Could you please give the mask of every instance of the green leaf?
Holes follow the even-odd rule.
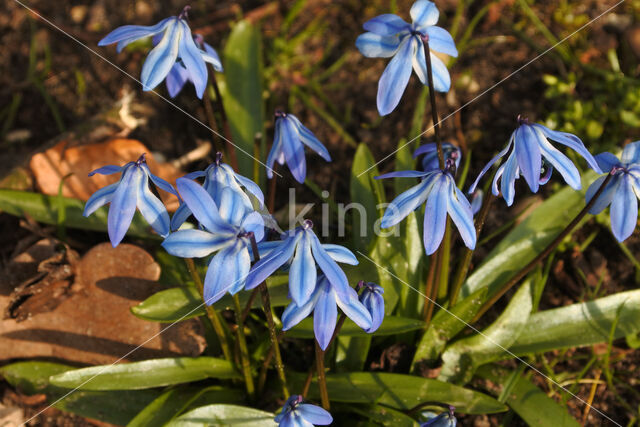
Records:
[[[640,332],[640,290],[619,293],[591,301],[543,311],[533,314],[515,343],[511,346],[510,350],[517,355],[542,352],[573,347],[586,346],[609,341],[609,335],[613,325],[617,320],[617,324],[613,334],[613,339],[620,338]]]
[[[264,123],[265,119],[261,73],[263,65],[262,55],[261,36],[259,29],[248,21],[244,20],[234,25],[223,52],[224,73],[225,83],[220,85],[225,109],[234,143],[237,147],[236,152],[240,174],[249,177],[254,177],[254,146],[256,135],[260,134],[264,135]],[[261,143],[261,157],[263,157],[264,143]]]
[[[336,372],[350,372],[363,370],[366,362],[371,344],[372,337],[367,334],[367,336],[338,336],[336,340],[336,352],[335,356],[336,366]]]
[[[354,403],[379,404],[402,410],[408,410],[423,402],[429,401],[438,402],[456,407],[456,412],[474,414],[484,414],[502,412],[508,408],[489,395],[437,380],[408,375],[387,373],[355,372],[342,374],[330,374],[326,376],[329,395],[332,401]],[[319,397],[317,385],[313,384],[310,388],[310,398],[316,399]],[[293,389],[301,388],[305,377],[301,376],[293,379],[300,382]]]
[[[201,380],[208,378],[239,378],[239,374],[228,361],[211,357],[200,357],[194,358],[180,357],[149,360],[138,362],[82,368],[55,375],[50,378],[50,383],[59,387],[76,388],[83,390],[137,390]]]
[[[378,405],[371,406],[366,406],[362,407],[358,406],[349,407],[350,410],[370,419],[375,422],[385,426],[404,427],[419,427],[420,424],[415,420],[402,412]]]
[[[237,426],[260,427],[275,427],[274,414],[251,408],[236,405],[218,404],[212,404],[195,409],[186,413],[166,424],[166,427],[197,427],[220,426]]]
[[[581,425],[568,413],[566,408],[560,405],[550,398],[541,390],[526,379],[520,375],[515,382],[512,382],[511,377],[512,372],[496,366],[483,366],[478,371],[478,375],[482,378],[488,380],[493,384],[498,386],[498,389],[491,389],[497,393],[503,393],[506,387],[510,387],[506,399],[505,403],[510,407],[530,426],[540,426],[577,427]]]
[[[413,158],[413,153],[414,147],[419,143],[419,139],[411,143],[407,143],[407,140],[404,138],[399,141],[397,151],[395,154],[395,171],[414,170],[415,168],[415,162]],[[395,195],[397,196],[416,184],[415,180],[404,178],[393,179]]]
[[[383,323],[378,330],[371,334],[368,334],[353,322],[347,318],[338,336],[368,336],[373,335],[378,336],[391,335],[395,335],[424,328],[426,324],[421,320],[405,318],[396,316],[385,316]],[[313,338],[313,318],[307,317],[292,329],[286,332],[286,336],[297,338]]]
[[[443,365],[438,379],[455,383],[466,383],[470,381],[476,369],[481,365],[500,359],[521,333],[527,322],[533,306],[533,289],[536,281],[530,277],[525,282],[518,290],[498,319],[494,322],[481,333],[459,340],[447,347],[442,355]]]
[[[108,207],[104,206],[88,217],[82,216],[85,202],[78,199],[54,196],[49,196],[37,193],[22,191],[1,189],[0,194],[0,211],[16,216],[23,217],[26,213],[37,222],[58,226],[59,210],[62,205],[65,212],[63,225],[67,227],[98,231],[107,231],[107,221]],[[161,238],[150,231],[150,227],[137,211],[126,234],[132,236],[146,238]]]
[[[26,361],[13,363],[0,368],[0,373],[5,380],[15,388],[28,395],[36,394],[43,391],[48,385],[50,376],[62,373],[66,371],[74,369],[73,367],[57,363],[47,362]]]

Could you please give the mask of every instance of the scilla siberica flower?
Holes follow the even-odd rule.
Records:
[[[299,395],[291,395],[279,413],[275,418],[275,422],[281,427],[312,427],[315,425],[328,425],[332,423],[333,419],[330,413],[322,408],[308,403],[303,403],[303,397]]]
[[[439,11],[433,2],[426,0],[418,0],[412,6],[410,12],[413,21],[411,25],[395,14],[384,14],[367,21],[363,27],[368,31],[357,38],[356,45],[363,55],[369,57],[393,57],[380,78],[377,95],[377,105],[379,113],[384,116],[392,112],[397,106],[410,78],[412,67],[424,85],[428,85],[428,75],[423,40],[428,40],[430,50],[456,57],[458,53],[451,35],[445,29],[435,26],[439,17]],[[446,66],[437,56],[430,52],[435,91],[446,92],[450,89],[451,79]]]
[[[603,171],[610,171],[613,175],[608,184],[590,209],[590,213],[597,214],[604,210],[607,206],[611,205],[610,212],[611,229],[616,239],[621,242],[632,234],[636,226],[638,218],[637,198],[640,198],[640,141],[636,141],[625,146],[620,161],[613,153],[606,152],[596,155],[596,160]],[[591,184],[586,193],[586,201],[589,202],[605,180],[606,176],[602,176]]]
[[[580,173],[572,161],[553,146],[550,140],[560,143],[574,150],[586,160],[589,166],[597,172],[602,173],[595,159],[586,148],[581,140],[573,134],[551,130],[541,124],[531,123],[526,119],[518,117],[519,127],[512,133],[507,147],[495,156],[483,169],[476,180],[469,189],[469,194],[474,191],[480,179],[496,161],[506,155],[509,150],[513,148],[505,163],[499,167],[494,177],[492,192],[497,196],[501,193],[508,206],[512,205],[515,193],[515,182],[522,173],[532,192],[536,193],[540,185],[544,185],[549,179],[554,168],[558,170],[568,185],[577,190],[581,188]],[[547,173],[542,173],[544,165]],[[499,191],[498,187],[498,180],[501,180]]]
[[[162,244],[169,254],[181,257],[205,257],[212,253],[217,252],[210,261],[204,281],[204,301],[209,305],[219,300],[227,291],[234,294],[243,288],[251,266],[251,233],[258,242],[264,237],[264,224],[260,213],[246,209],[238,193],[229,188],[222,190],[220,202],[218,206],[205,190],[195,182],[184,178],[179,178],[176,183],[180,195],[202,227],[204,229],[192,229],[180,230],[169,235]]]
[[[137,206],[143,216],[155,231],[163,237],[169,234],[169,215],[164,205],[151,191],[149,187],[149,178],[157,187],[177,196],[176,192],[172,185],[151,173],[146,163],[145,156],[143,153],[137,161],[128,163],[123,166],[110,165],[102,167],[91,172],[89,176],[97,174],[110,175],[118,172],[122,173],[119,182],[107,186],[94,193],[87,202],[83,214],[86,218],[106,203],[110,203],[108,218],[108,233],[113,247],[117,246],[123,239],[130,225]]]
[[[379,179],[397,177],[421,178],[422,180],[419,184],[402,193],[393,200],[387,208],[381,221],[381,228],[388,228],[398,223],[413,211],[426,201],[423,238],[426,254],[430,255],[436,251],[444,235],[447,212],[457,227],[463,240],[467,247],[475,249],[476,237],[471,206],[465,196],[457,187],[454,179],[449,171],[454,167],[454,161],[449,159],[444,171],[439,169],[424,172],[416,171],[404,171],[392,172],[375,178]]]
[[[283,234],[281,241],[276,243],[270,242],[270,251],[254,265],[247,278],[246,289],[253,289],[261,283],[279,268],[289,263],[289,293],[294,302],[299,306],[303,306],[311,297],[316,287],[317,273],[317,266],[323,272],[337,293],[344,298],[350,296],[353,290],[349,285],[345,274],[335,261],[357,266],[358,261],[350,250],[339,245],[331,244],[321,244],[318,238],[312,230],[313,224],[310,220],[305,220],[302,226],[298,227]]]
[[[366,307],[371,316],[372,320],[370,328],[365,329],[366,332],[371,333],[375,332],[382,324],[384,317],[384,299],[383,297],[384,291],[382,287],[372,282],[368,282],[360,281],[357,286],[358,290],[362,289],[359,298],[360,302]]]
[[[202,98],[207,82],[207,70],[205,62],[209,62],[215,66],[219,64],[219,58],[212,56],[207,52],[200,49],[195,43],[189,27],[186,21],[188,11],[190,7],[186,6],[178,16],[169,17],[152,26],[127,25],[118,28],[110,33],[97,44],[103,46],[116,43],[118,52],[130,43],[142,38],[159,34],[163,34],[156,46],[151,50],[144,63],[141,74],[141,82],[145,91],[151,90],[164,80],[178,61],[183,66],[196,89],[197,97]]]
[[[278,111],[275,114],[275,126],[274,141],[266,162],[267,168],[267,175],[270,180],[273,176],[273,166],[276,161],[281,165],[286,162],[294,178],[300,183],[304,183],[306,175],[306,162],[304,149],[304,145],[306,145],[327,161],[332,161],[329,153],[322,143],[317,139],[311,131],[307,128],[293,115]]]
[[[424,171],[428,171],[441,168],[439,166],[439,161],[436,143],[428,143],[419,147],[413,154],[414,159],[424,154],[424,156],[421,163]],[[454,160],[456,168],[458,168],[461,160],[461,150],[454,145],[448,142],[442,142],[442,149],[445,162],[450,158]]]
[[[192,180],[197,178],[204,177],[203,188],[211,197],[216,205],[220,205],[223,189],[228,188],[237,193],[246,211],[252,210],[252,205],[251,200],[244,190],[256,197],[261,206],[264,204],[264,196],[259,186],[249,179],[237,173],[228,165],[221,162],[222,158],[222,154],[217,152],[215,162],[207,167],[204,171],[198,171],[187,174],[183,178]],[[191,211],[186,203],[181,203],[171,220],[171,230],[177,230],[191,214]]]
[[[420,427],[456,427],[457,423],[457,420],[454,415],[454,407],[450,406],[448,412],[444,412],[437,415],[433,413],[422,413],[429,419],[427,421],[420,424]]]
[[[356,291],[349,287],[346,295],[337,293],[335,288],[324,275],[320,275],[311,297],[304,304],[290,303],[282,314],[283,331],[289,330],[313,312],[314,326],[314,334],[321,349],[325,351],[331,341],[336,326],[338,306],[355,323],[367,332],[372,332],[372,315],[358,298]]]

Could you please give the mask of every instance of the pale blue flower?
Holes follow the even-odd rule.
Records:
[[[420,427],[456,427],[457,423],[457,420],[454,415],[454,409],[456,408],[450,406],[448,412],[444,412],[437,415],[431,412],[424,412],[422,415],[426,417],[427,421],[420,424]]]
[[[410,78],[412,67],[424,85],[428,85],[428,75],[423,40],[428,40],[429,48],[434,51],[457,57],[458,53],[452,37],[449,32],[435,25],[439,17],[439,11],[433,2],[426,0],[417,0],[411,8],[410,14],[413,21],[411,25],[395,14],[383,14],[366,22],[363,27],[367,32],[357,38],[356,45],[363,55],[369,57],[393,57],[383,73],[378,84],[377,105],[379,113],[384,116],[393,111],[397,106]],[[445,64],[434,54],[430,52],[435,91],[447,92],[451,84],[450,76]]]
[[[497,160],[503,157],[513,147],[507,159],[498,169],[493,180],[492,193],[497,196],[501,194],[508,206],[512,205],[515,194],[515,180],[523,175],[532,192],[536,193],[540,185],[544,185],[550,178],[554,168],[558,170],[568,185],[577,190],[581,189],[581,178],[578,170],[571,160],[552,145],[550,141],[555,141],[572,149],[584,158],[590,167],[598,173],[602,173],[595,159],[586,148],[581,140],[573,134],[551,130],[540,124],[530,123],[525,119],[518,117],[519,126],[511,135],[508,145],[485,166],[469,190],[469,194],[474,191],[481,178]],[[500,179],[500,189],[497,188]]]
[[[638,202],[636,198],[640,198],[640,141],[636,141],[625,146],[620,161],[613,153],[605,152],[594,157],[603,171],[609,171],[613,175],[605,188],[588,212],[597,214],[604,210],[607,206],[611,205],[610,212],[611,229],[616,239],[621,242],[628,238],[633,232],[637,224],[638,216]],[[589,202],[605,180],[606,176],[601,176],[591,184],[586,193],[586,202]]]
[[[143,216],[155,231],[163,237],[169,234],[169,215],[164,205],[151,191],[149,187],[149,178],[157,187],[177,196],[176,192],[172,185],[151,173],[146,163],[144,154],[135,162],[130,162],[122,166],[110,165],[102,167],[91,172],[89,176],[96,174],[109,175],[120,172],[122,173],[119,182],[107,186],[94,193],[86,203],[83,215],[88,216],[104,205],[110,202],[110,207],[108,215],[108,233],[113,247],[117,246],[123,239],[130,225],[137,206]]]
[[[306,175],[306,161],[304,149],[305,145],[315,152],[327,161],[332,161],[329,153],[322,143],[318,140],[312,132],[308,129],[293,115],[278,111],[275,115],[275,126],[274,141],[266,162],[267,170],[267,175],[270,180],[273,176],[273,167],[276,160],[281,166],[286,162],[294,178],[300,183],[304,183]]]
[[[292,395],[287,401],[279,414],[274,418],[279,427],[312,427],[315,425],[328,425],[332,423],[333,419],[330,413],[322,408],[308,403],[303,403],[303,397],[299,395]]]
[[[367,309],[372,318],[371,327],[365,330],[366,332],[371,333],[375,332],[382,324],[384,317],[385,310],[384,297],[383,298],[384,291],[382,287],[372,282],[359,281],[357,288],[362,290],[359,296],[359,299]]]
[[[439,166],[439,160],[437,150],[437,144],[433,142],[420,146],[413,154],[414,159],[424,154],[424,156],[421,163],[424,171],[428,171],[441,168]],[[461,150],[456,146],[448,142],[442,142],[442,149],[445,163],[449,159],[453,159],[455,162],[456,169],[458,169],[461,161]]]

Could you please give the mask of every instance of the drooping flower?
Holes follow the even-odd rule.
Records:
[[[314,334],[320,347],[324,350],[328,347],[334,332],[337,320],[337,306],[352,320],[368,333],[372,326],[372,315],[358,298],[356,291],[349,286],[347,295],[339,294],[334,287],[324,275],[320,275],[311,297],[304,303],[299,305],[294,301],[289,304],[282,315],[283,331],[287,331],[314,312]]]
[[[304,145],[307,146],[327,161],[332,161],[329,153],[322,143],[318,140],[312,132],[307,128],[293,115],[278,111],[275,113],[275,126],[274,141],[266,162],[267,168],[267,175],[270,180],[273,176],[273,166],[276,161],[282,166],[285,160],[294,178],[300,183],[304,183],[306,175],[306,160],[304,150]]]
[[[164,237],[169,233],[169,215],[164,205],[151,191],[149,187],[149,178],[157,187],[177,196],[176,192],[172,185],[151,173],[146,163],[145,154],[143,153],[137,161],[128,163],[123,166],[110,165],[102,167],[91,172],[89,176],[97,174],[107,175],[122,172],[119,182],[107,186],[94,193],[87,202],[83,214],[86,218],[103,205],[110,203],[108,218],[108,233],[113,247],[117,246],[123,239],[130,225],[137,207],[145,219],[158,234]]]
[[[312,230],[313,224],[310,220],[305,220],[303,225],[285,233],[277,246],[271,248],[270,252],[256,263],[251,270],[247,279],[246,289],[253,289],[282,266],[289,263],[289,293],[294,302],[299,306],[303,306],[311,297],[316,287],[317,273],[317,266],[323,272],[334,289],[340,296],[345,298],[349,296],[353,290],[349,285],[346,275],[336,262],[358,265],[358,261],[350,250],[339,245],[331,244],[321,244],[318,238]]]
[[[315,425],[328,425],[332,423],[333,419],[330,413],[322,408],[308,403],[303,403],[303,397],[299,395],[291,395],[279,413],[275,418],[275,422],[281,427],[311,427]]]
[[[536,193],[540,185],[544,185],[550,179],[553,169],[557,169],[568,185],[577,190],[581,188],[580,173],[571,160],[552,145],[550,141],[555,141],[572,149],[584,158],[590,167],[598,173],[602,173],[595,159],[586,148],[581,140],[573,134],[551,130],[544,126],[536,123],[529,123],[527,119],[518,118],[519,125],[511,135],[508,145],[486,165],[470,188],[469,193],[473,192],[482,177],[496,161],[506,155],[509,150],[513,147],[506,161],[498,169],[493,180],[492,193],[497,196],[501,193],[508,206],[512,205],[515,194],[515,180],[523,175],[532,192]],[[500,179],[500,191],[497,184]]]
[[[435,413],[427,412],[422,414],[427,418],[426,422],[420,424],[420,427],[456,427],[457,423],[457,420],[454,415],[454,407],[450,406],[448,412],[443,412],[437,415]]]
[[[237,173],[228,165],[221,162],[222,158],[222,154],[217,152],[215,162],[207,167],[204,171],[198,171],[187,174],[183,178],[192,180],[200,177],[204,177],[203,188],[211,197],[216,205],[220,205],[223,189],[228,188],[237,193],[246,211],[252,210],[252,204],[247,192],[255,196],[262,206],[264,203],[264,196],[259,186],[249,179]],[[191,211],[186,203],[182,203],[176,211],[171,220],[171,230],[177,230],[191,214]]]
[[[604,210],[607,206],[611,205],[610,212],[611,229],[616,239],[621,242],[628,238],[633,232],[637,224],[638,216],[638,198],[640,198],[640,141],[636,141],[625,146],[620,161],[613,153],[606,152],[596,155],[596,160],[603,171],[610,171],[613,175],[605,188],[588,212],[597,214]],[[606,176],[601,176],[591,184],[586,193],[586,203],[590,201],[605,180]]]
[[[453,166],[453,159],[448,159],[446,171],[438,169],[425,172],[415,171],[404,171],[392,172],[375,178],[378,179],[399,177],[422,178],[421,182],[398,196],[390,203],[385,212],[381,221],[381,228],[388,228],[398,223],[413,211],[426,201],[423,241],[427,255],[434,253],[439,246],[444,235],[447,212],[457,227],[463,240],[467,247],[474,249],[476,241],[476,234],[473,221],[473,215],[470,204],[463,193],[457,187],[454,179],[449,171]]]
[[[476,215],[480,210],[482,206],[484,198],[484,192],[480,189],[476,189],[476,191],[472,194],[471,199],[471,207],[473,215]]]
[[[206,190],[193,181],[180,177],[176,183],[180,195],[200,224],[203,229],[192,229],[180,230],[169,235],[162,244],[169,254],[181,257],[205,257],[212,253],[216,252],[209,264],[204,282],[204,299],[207,305],[216,303],[227,291],[234,295],[243,288],[251,267],[251,232],[258,243],[264,236],[264,225],[262,217],[258,212],[247,210],[238,192],[227,187],[222,190],[219,204],[216,204]]]
[[[365,330],[366,332],[371,333],[375,332],[382,324],[384,317],[384,296],[383,298],[384,291],[382,287],[372,282],[359,281],[357,288],[362,290],[359,296],[359,300],[363,303],[371,315],[372,321],[371,327]]]
[[[422,166],[424,171],[428,171],[440,168],[437,150],[437,143],[428,143],[419,147],[413,154],[414,159],[423,154],[425,155],[422,160]],[[442,149],[445,162],[450,158],[454,160],[456,168],[458,170],[461,159],[461,150],[456,146],[448,142],[442,142]]]
[[[367,21],[363,27],[367,32],[357,37],[356,46],[365,57],[393,57],[380,78],[377,95],[377,107],[380,115],[387,115],[396,108],[408,83],[413,68],[423,85],[428,85],[428,75],[423,40],[428,40],[430,50],[457,57],[458,53],[451,35],[444,29],[435,25],[439,17],[439,11],[433,2],[426,0],[418,0],[411,7],[410,14],[413,21],[411,25],[397,15],[391,14],[384,14]],[[449,90],[451,82],[450,76],[445,64],[434,54],[430,52],[435,91],[445,92]]]
[[[169,17],[152,26],[127,25],[117,28],[101,40],[97,45],[102,46],[117,43],[118,53],[130,43],[142,38],[159,34],[163,34],[156,46],[151,50],[143,65],[141,75],[141,82],[145,91],[151,90],[167,77],[174,65],[179,62],[184,68],[196,89],[197,97],[202,98],[206,85],[208,76],[205,61],[215,65],[219,65],[219,58],[199,48],[196,44],[186,20],[190,6],[186,6],[178,16]]]

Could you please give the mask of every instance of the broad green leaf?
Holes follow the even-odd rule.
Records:
[[[162,285],[181,286],[195,286],[195,285],[188,270],[184,259],[168,254],[163,248],[155,252],[154,257],[156,261],[161,267],[161,275],[159,281]]]
[[[425,327],[425,323],[421,320],[405,318],[396,316],[385,316],[384,320],[379,329],[371,334],[367,333],[349,319],[347,318],[338,336],[367,336],[374,335],[378,336],[389,335],[395,335],[420,329]],[[286,332],[286,336],[297,338],[313,338],[313,318],[307,317],[292,329]]]
[[[455,383],[466,383],[470,381],[476,369],[482,365],[500,359],[521,333],[527,322],[533,306],[533,290],[535,283],[534,279],[528,278],[515,294],[505,309],[495,322],[494,322],[481,333],[459,340],[447,347],[442,355],[443,365],[438,379]]]
[[[27,214],[37,222],[54,225],[58,225],[59,209],[62,204],[65,210],[63,226],[67,227],[106,232],[107,228],[107,222],[108,206],[102,207],[86,218],[82,215],[85,202],[78,199],[54,196],[49,196],[37,193],[22,191],[0,189],[0,211],[21,217]],[[150,227],[137,211],[127,232],[131,236],[146,238],[161,238],[157,235],[152,233]]]
[[[208,378],[238,378],[239,374],[228,361],[211,357],[200,357],[194,358],[180,357],[149,360],[138,362],[101,366],[96,366],[69,371],[52,376],[49,380],[51,384],[61,387],[72,388],[77,388],[81,390],[137,390],[201,380]]]
[[[256,135],[260,134],[264,135],[264,124],[265,118],[263,98],[263,88],[261,74],[263,64],[262,55],[261,37],[259,29],[248,21],[244,20],[234,25],[223,52],[224,75],[225,79],[224,84],[220,85],[226,113],[229,123],[233,141],[236,146],[236,152],[240,173],[245,176],[250,178],[254,176],[254,146]],[[262,158],[265,144],[261,143],[261,156]]]
[[[403,138],[399,141],[397,151],[395,154],[395,171],[415,170],[415,162],[413,158],[413,152],[420,140],[413,141],[412,143],[407,143],[407,140]],[[416,180],[405,178],[398,178],[393,179],[395,195],[397,198],[397,196],[411,187],[417,184]]]
[[[49,384],[49,377],[53,375],[59,374],[75,368],[60,363],[45,362],[27,361],[25,362],[18,362],[7,365],[0,368],[0,375],[15,388],[28,395],[35,394],[43,391]]]
[[[275,427],[274,414],[251,408],[242,406],[223,404],[212,404],[195,409],[186,413],[166,424],[166,427],[193,427],[226,426],[269,427]]]
[[[360,371],[364,369],[364,365],[368,356],[369,350],[371,345],[372,337],[367,334],[367,336],[343,336],[339,335],[336,340],[336,355],[335,353],[336,369],[337,372],[347,372]]]
[[[377,405],[360,407],[354,405],[350,410],[368,418],[375,422],[385,426],[404,427],[419,427],[420,424],[415,420],[402,412],[386,407]]]
[[[427,330],[420,341],[415,352],[412,364],[412,372],[415,371],[418,363],[423,360],[434,361],[438,358],[448,342],[468,325],[460,319],[473,318],[482,306],[486,298],[487,292],[487,288],[481,288],[475,292],[470,296],[459,302],[453,307],[447,310],[441,309],[436,312]]]
[[[445,382],[410,375],[387,373],[353,372],[355,373],[331,374],[326,376],[329,395],[332,401],[341,402],[375,404],[385,405],[401,410],[408,410],[425,401],[437,402],[454,406],[457,412],[473,414],[484,414],[502,412],[508,409],[504,405],[488,395]],[[316,399],[319,397],[317,384],[313,384],[310,388],[310,398]],[[301,386],[305,378],[301,376],[296,379],[301,384],[295,384],[294,390]]]
[[[604,342],[608,342],[613,323],[618,321],[612,337],[615,339],[640,332],[640,290],[619,293],[591,301],[543,311],[531,315],[527,324],[514,344],[510,347],[510,351],[517,355],[542,352],[573,347],[586,346]]]
[[[477,372],[480,377],[489,381],[493,384],[498,386],[498,389],[492,388],[491,392],[503,393],[505,387],[510,387],[505,402],[510,407],[530,426],[577,427],[581,425],[568,413],[566,408],[558,404],[545,393],[525,378],[520,375],[513,383],[510,378],[511,372],[500,367],[496,366],[483,366]]]

